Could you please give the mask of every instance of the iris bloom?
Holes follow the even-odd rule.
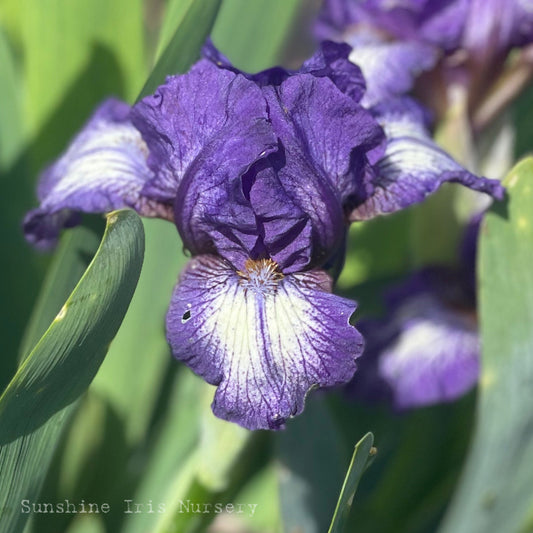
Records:
[[[444,181],[456,181],[498,197],[503,193],[499,183],[471,175],[432,143],[421,110],[411,101],[395,101],[367,110],[360,103],[366,85],[359,69],[347,60],[350,48],[327,42],[296,73],[277,68],[249,76],[236,70],[210,46],[187,74],[170,77],[157,91],[132,107],[112,99],[102,104],[64,153],[42,175],[39,190],[40,207],[29,213],[24,222],[27,238],[41,248],[53,245],[61,228],[75,224],[79,212],[102,212],[130,206],[142,215],[174,221],[185,247],[194,255],[181,274],[173,293],[167,316],[167,337],[174,355],[217,388],[212,406],[215,415],[253,429],[282,427],[286,419],[302,411],[306,394],[312,389],[344,383],[351,379],[364,344],[360,333],[349,323],[356,303],[332,294],[332,280],[326,271],[341,255],[348,222],[391,212],[422,200]]]
[[[366,341],[365,351],[360,361],[359,371],[348,388],[354,396],[372,401],[384,401],[398,409],[420,407],[454,400],[469,391],[477,382],[479,374],[479,357],[480,351],[476,312],[475,267],[476,243],[479,225],[479,218],[469,226],[463,245],[461,262],[458,268],[438,266],[428,267],[416,272],[386,295],[387,313],[384,318],[362,320],[358,326]]]
[[[318,37],[346,41],[353,47],[352,60],[361,67],[365,76],[372,81],[371,95],[379,99],[404,93],[412,88],[414,81],[421,73],[442,66],[431,79],[426,76],[426,93],[442,93],[443,83],[468,87],[470,108],[480,103],[503,69],[506,57],[512,48],[533,44],[533,0],[325,0],[316,28]],[[506,81],[505,98],[509,99],[531,75],[531,50],[525,50],[516,66],[516,76]],[[387,67],[385,76],[374,76],[375,71],[383,69],[385,63]],[[375,103],[368,95],[366,103]]]

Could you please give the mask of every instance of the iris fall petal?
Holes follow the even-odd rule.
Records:
[[[142,191],[147,181],[153,176],[146,162],[148,150],[139,132],[131,125],[129,105],[117,100],[111,99],[104,102],[96,111],[62,156],[45,170],[41,176],[38,192],[40,207],[28,213],[24,221],[24,230],[28,240],[39,247],[48,248],[54,245],[62,227],[74,225],[78,220],[78,212],[103,213],[116,209],[130,207],[145,216],[173,219],[172,206],[143,195]]]
[[[183,361],[208,382],[218,386],[213,403],[213,411],[219,417],[236,422],[250,429],[276,429],[282,427],[286,419],[302,411],[306,394],[311,388],[335,385],[348,381],[355,371],[355,360],[362,351],[362,339],[359,333],[348,321],[355,308],[355,303],[330,293],[331,281],[323,271],[317,270],[283,276],[271,260],[248,262],[245,270],[238,272],[222,259],[204,255],[192,259],[182,274],[173,294],[167,318],[167,334],[174,356]]]
[[[374,169],[376,173],[374,193],[351,213],[351,220],[365,220],[381,214],[391,213],[423,201],[425,197],[433,193],[445,182],[459,183],[474,190],[488,194],[498,199],[503,199],[504,190],[499,181],[476,176],[465,169],[435,143],[430,136],[424,111],[413,101],[407,98],[398,98],[383,103],[374,108],[375,116],[386,132],[387,142],[385,155],[378,154]]]

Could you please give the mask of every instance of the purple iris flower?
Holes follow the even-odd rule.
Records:
[[[361,320],[358,326],[366,341],[365,351],[359,362],[359,371],[348,386],[351,395],[370,401],[383,401],[398,409],[415,408],[455,400],[473,388],[478,381],[480,350],[476,311],[475,268],[476,243],[480,219],[476,219],[468,228],[463,245],[461,263],[457,268],[438,266],[427,267],[414,273],[402,283],[389,291],[386,296],[387,315],[383,318]]]
[[[75,224],[79,212],[102,212],[130,206],[142,215],[174,220],[184,244],[193,255],[174,288],[167,316],[167,337],[174,355],[217,388],[212,406],[215,415],[253,429],[282,427],[286,419],[302,411],[306,394],[312,389],[345,383],[352,378],[364,344],[360,333],[349,323],[356,303],[332,294],[332,280],[325,270],[342,254],[348,222],[391,212],[420,201],[445,181],[456,181],[500,198],[503,192],[500,183],[471,175],[435,146],[426,127],[424,114],[414,102],[399,99],[368,110],[360,104],[366,84],[359,69],[348,60],[349,46],[326,42],[298,72],[275,68],[251,76],[237,71],[211,46],[187,74],[170,77],[155,93],[131,107],[114,99],[103,103],[62,156],[42,174],[39,190],[40,207],[27,214],[24,225],[27,238],[41,248],[53,245],[61,228]]]
[[[421,73],[432,69],[443,58],[447,67],[442,73],[457,83],[468,84],[472,99],[479,99],[496,78],[503,65],[509,51],[514,47],[524,46],[533,42],[533,0],[325,0],[316,27],[317,36],[322,39],[333,39],[347,42],[354,48],[351,59],[362,68],[365,77],[373,80],[370,96],[379,100],[391,95],[402,94],[411,89],[415,80]],[[442,77],[431,88],[437,92],[442,89]],[[386,70],[389,74],[379,77],[372,76],[376,70]]]

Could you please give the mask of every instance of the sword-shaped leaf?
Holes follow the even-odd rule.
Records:
[[[62,431],[78,399],[87,389],[105,356],[110,343],[119,328],[136,286],[142,265],[144,250],[144,235],[140,218],[133,211],[117,211],[108,215],[107,228],[97,253],[80,281],[41,339],[24,362],[0,398],[0,533],[16,533],[22,530],[30,515],[24,512],[21,503],[25,500],[33,501],[37,497]]]
[[[479,261],[482,362],[477,419],[473,442],[459,486],[440,533],[520,533],[532,530],[533,510],[533,414],[532,408],[533,372],[533,159],[529,158],[516,165],[504,182],[508,192],[507,202],[495,204],[487,216],[482,229]]]

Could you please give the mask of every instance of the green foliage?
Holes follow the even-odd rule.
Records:
[[[395,413],[385,406],[373,405],[368,402],[363,403],[345,394],[330,397],[334,420],[345,446],[351,448],[353,442],[357,441],[364,430],[371,430],[379,452],[372,466],[365,475],[358,489],[347,524],[347,531],[370,533],[426,533],[434,530],[453,490],[466,449],[473,416],[473,394],[456,403],[415,410],[407,413]],[[349,455],[344,454],[345,465],[349,460]],[[362,372],[359,379],[365,379]]]
[[[144,251],[144,236],[140,219],[132,211],[120,211],[109,214],[107,229],[100,247],[88,269],[42,338],[21,366],[0,399],[0,510],[0,531],[10,533],[21,531],[29,515],[20,512],[21,499],[34,500],[38,495],[52,455],[67,421],[78,399],[88,387],[105,356],[108,346],[118,329],[132,297],[141,269]]]
[[[7,169],[12,164],[21,148],[23,139],[23,123],[21,119],[21,96],[18,90],[20,83],[19,75],[14,55],[13,50],[4,31],[0,28],[0,171]]]
[[[371,281],[403,275],[412,267],[414,260],[411,250],[411,236],[412,217],[417,213],[407,210],[393,215],[353,224],[349,232],[347,253],[344,267],[337,282],[337,287],[341,290],[348,290],[356,285]],[[387,254],[382,253],[385,247]]]
[[[123,324],[95,380],[92,392],[105,399],[109,407],[120,419],[123,432],[128,443],[135,446],[145,439],[161,394],[161,389],[171,362],[164,329],[165,315],[171,293],[179,272],[185,261],[176,229],[173,225],[161,220],[143,220],[146,236],[146,256],[138,286]]]
[[[372,447],[373,441],[373,437],[372,433],[367,433],[356,445],[354,451],[341,491],[330,527],[327,533],[341,533],[344,531],[346,520],[351,508],[355,494],[361,478],[365,470],[376,452]]]
[[[175,32],[161,54],[148,80],[140,93],[139,98],[151,93],[164,81],[165,77],[171,74],[186,72],[191,65],[199,56],[201,47],[210,32],[216,17],[220,4],[220,0],[188,0],[184,2],[171,2],[169,10],[169,16],[161,37],[161,43],[166,43],[173,28]]]
[[[290,38],[296,19],[304,4],[304,0],[256,0],[251,2],[247,0],[225,0],[213,30],[213,41],[230,59],[238,68],[250,72],[258,71],[280,63],[284,58],[285,47]]]
[[[98,102],[111,94],[131,101],[139,91],[146,74],[144,36],[142,21],[143,0],[121,0],[110,2],[106,0],[72,0],[68,1],[52,0],[24,0],[19,21],[25,90],[25,111],[30,131],[40,137],[31,150],[33,172],[38,171],[44,163],[56,156]]]
[[[5,341],[5,354],[0,363],[0,387],[4,386],[15,371],[18,345],[48,263],[48,256],[36,254],[24,239],[21,229],[21,222],[26,212],[36,205],[35,185],[38,172],[63,149],[100,101],[106,96],[113,95],[131,100],[137,94],[146,75],[142,0],[95,1],[75,0],[1,0],[0,5],[0,94],[0,140],[2,193],[0,215],[4,246],[9,252],[9,261],[0,264],[0,293],[3,304],[0,310],[0,335]]]
[[[20,346],[19,359],[23,361],[41,337],[45,332],[54,316],[59,312],[67,297],[72,291],[87,268],[98,247],[99,243],[94,232],[84,227],[79,227],[65,234],[60,243],[51,263]]]
[[[481,329],[483,353],[477,423],[471,448],[461,481],[441,531],[457,533],[498,532],[520,533],[531,531],[533,512],[533,414],[531,410],[531,392],[533,384],[533,277],[531,267],[533,260],[533,159],[529,158],[516,165],[504,181],[508,194],[507,202],[496,203],[486,217],[481,232],[481,243],[479,260]]]
[[[322,399],[309,397],[304,414],[289,422],[286,430],[277,435],[278,445],[277,455],[280,468],[279,475],[281,508],[283,523],[286,531],[300,531],[320,533],[327,530],[334,512],[345,469],[347,451],[340,432]]]
[[[76,116],[80,115],[80,104],[87,100],[92,100],[91,106],[102,97],[112,94],[130,100],[137,94],[146,75],[142,18],[143,4],[141,0],[93,0],[89,2],[82,0],[59,1],[55,0],[24,0],[20,27],[24,49],[24,63],[27,94],[27,104],[31,125],[36,129],[53,114],[59,106],[64,107],[69,91],[75,89]]]
[[[16,368],[16,353],[26,318],[33,302],[33,291],[37,290],[38,284],[33,281],[36,269],[26,244],[22,242],[22,236],[20,231],[21,207],[24,196],[34,194],[30,187],[25,187],[22,178],[25,165],[16,163],[24,149],[26,126],[23,121],[20,67],[17,63],[15,50],[8,38],[7,30],[0,26],[0,182],[3,190],[0,208],[0,224],[3,234],[3,244],[9,250],[8,257],[18,268],[13,268],[4,260],[0,265],[0,298],[4,305],[0,306],[0,334],[4,343],[4,355],[0,359],[0,391],[6,385]],[[0,20],[5,19],[5,14],[0,7]],[[19,276],[25,279],[23,291]],[[0,6],[5,10],[7,5]]]

